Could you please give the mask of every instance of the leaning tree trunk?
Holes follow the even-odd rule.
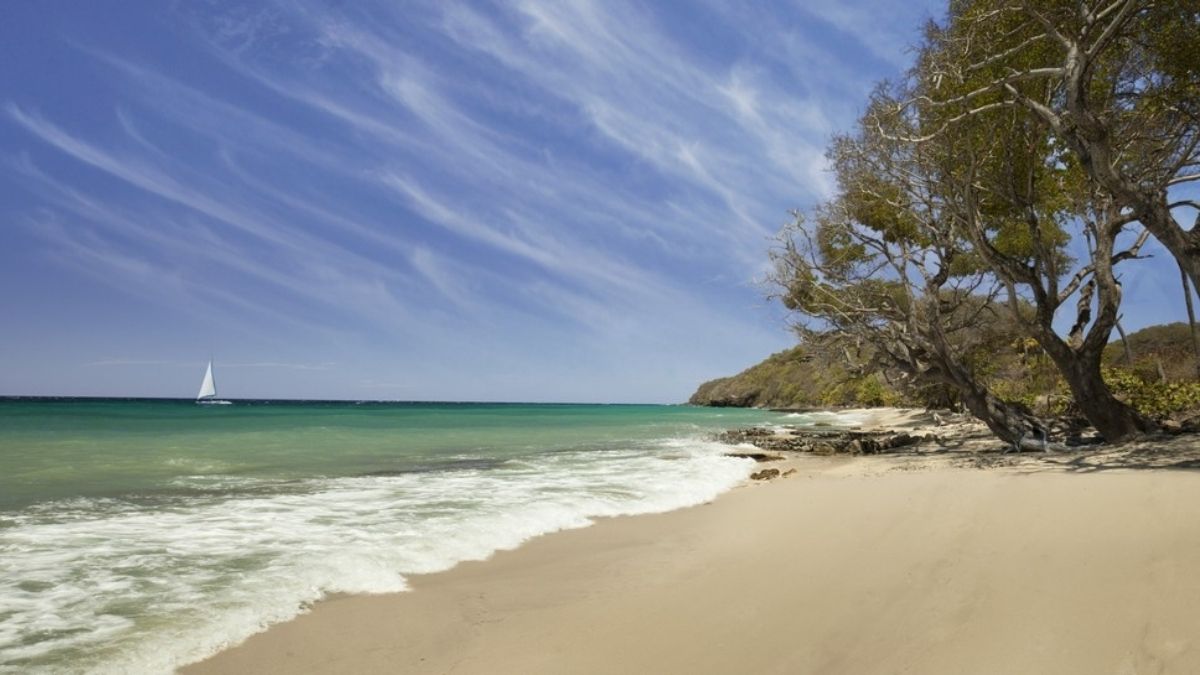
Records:
[[[1084,344],[1077,351],[1060,340],[1045,340],[1043,345],[1070,388],[1074,400],[1080,411],[1105,440],[1111,442],[1120,442],[1155,430],[1155,425],[1130,406],[1114,396],[1102,377],[1101,368],[1101,350],[1095,347],[1096,343]]]
[[[997,437],[1019,449],[1023,447],[1036,447],[1030,444],[1037,437],[1040,445],[1046,442],[1046,431],[1038,420],[1020,407],[1001,400],[982,386],[976,385],[960,389],[960,396],[964,405],[973,416],[984,422]]]
[[[1059,339],[1053,328],[1053,314],[1041,312],[1034,329],[1043,348],[1055,363],[1066,382],[1080,411],[1107,442],[1121,442],[1156,429],[1156,424],[1116,397],[1103,379],[1101,367],[1103,355],[1113,328],[1117,324],[1121,299],[1121,289],[1113,273],[1113,251],[1118,230],[1106,224],[1114,221],[1110,216],[1096,228],[1093,256],[1093,277],[1080,291],[1075,324],[1067,342]],[[1091,319],[1093,294],[1095,298],[1095,318]],[[1091,322],[1090,329],[1083,330]]]
[[[1042,429],[1043,439],[1045,431],[1039,421],[1029,413],[1020,407],[1002,400],[994,395],[967,370],[958,363],[946,360],[941,363],[939,369],[943,381],[956,391],[964,407],[975,417],[984,423],[1000,439],[1019,448],[1024,440],[1032,437],[1035,430]]]
[[[1117,291],[1109,270],[1098,266],[1099,313],[1086,338],[1081,340],[1074,336],[1070,343],[1059,338],[1053,330],[1052,323],[1044,317],[1033,325],[1035,335],[1045,351],[1053,361],[1070,389],[1075,403],[1083,415],[1105,440],[1111,442],[1124,441],[1155,429],[1154,423],[1114,396],[1102,376],[1101,366],[1103,351],[1112,327],[1116,323]],[[1087,322],[1082,314],[1091,312],[1082,306],[1079,321]]]
[[[936,329],[925,334],[926,341],[898,343],[893,347],[882,347],[876,357],[886,360],[888,365],[904,373],[919,385],[942,387],[953,393],[964,408],[983,423],[1000,439],[1019,448],[1022,440],[1031,437],[1033,430],[1041,427],[1040,423],[1031,415],[1017,406],[1006,402],[993,395],[954,355],[945,341],[945,335]],[[915,335],[914,331],[906,334],[910,339]]]

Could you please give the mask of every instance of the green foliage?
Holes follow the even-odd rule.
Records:
[[[1175,382],[1155,382],[1147,381],[1132,371],[1107,367],[1104,371],[1104,377],[1114,394],[1141,412],[1151,417],[1161,419],[1200,409],[1200,382],[1193,381]]]
[[[1120,292],[1111,266],[1137,257],[1136,248],[1121,252],[1115,244],[1129,213],[1167,242],[1142,204],[1156,200],[1197,165],[1194,140],[1200,122],[1200,0],[1111,4],[1105,10],[1069,0],[1012,3],[1001,0],[951,0],[945,22],[929,22],[913,68],[902,81],[877,85],[854,132],[837,137],[827,155],[837,177],[838,195],[815,211],[815,224],[786,229],[772,258],[785,306],[827,332],[822,342],[853,344],[855,354],[827,354],[808,344],[801,360],[775,357],[736,376],[705,384],[692,401],[784,406],[878,405],[907,397],[953,401],[956,391],[983,418],[1000,406],[980,404],[984,390],[1047,415],[1072,407],[1069,391],[1098,393],[1096,400],[1074,407],[1106,436],[1116,440],[1141,428],[1104,390],[1110,383],[1117,396],[1150,416],[1173,414],[1200,403],[1200,386],[1179,372],[1194,358],[1175,341],[1141,350],[1101,376],[1096,361],[1119,312]],[[1081,310],[1069,344],[1056,337],[1055,315],[1076,292]],[[903,394],[890,384],[899,373],[909,378]],[[1008,424],[1008,414],[989,419],[995,429]],[[1069,252],[1087,250],[1092,259],[1074,260]]]
[[[894,388],[887,385],[876,372],[864,376],[852,377],[837,382],[831,387],[818,392],[821,405],[829,407],[856,406],[854,407],[896,406],[908,400]]]
[[[776,354],[737,375],[704,383],[689,402],[701,405],[730,405],[789,408],[880,406],[945,406],[954,404],[954,394],[933,388],[905,392],[887,382],[879,372],[860,373],[867,355],[848,360],[849,355],[811,345],[801,345]],[[1195,377],[1188,324],[1176,323],[1148,327],[1128,336],[1136,357],[1133,367],[1124,362],[1124,353],[1119,341],[1109,345],[1105,353],[1104,379],[1116,395],[1143,413],[1156,418],[1185,417],[1200,410],[1200,383]],[[1005,316],[981,324],[976,348],[970,354],[972,371],[992,392],[1005,401],[1021,403],[1043,417],[1065,414],[1071,408],[1071,392],[1057,370],[1033,339],[1014,334]],[[1161,374],[1168,374],[1167,382],[1161,381]]]
[[[816,230],[816,241],[818,250],[823,259],[830,262],[831,266],[842,273],[846,273],[852,265],[862,261],[868,256],[865,247],[849,235],[844,228],[831,225],[828,221],[818,223]]]
[[[873,373],[858,380],[855,385],[854,399],[856,403],[865,406],[893,406],[898,405],[905,399],[897,391],[887,385],[878,374]]]
[[[1107,346],[1104,354],[1106,366],[1103,370],[1104,377],[1114,394],[1145,414],[1155,418],[1186,417],[1200,409],[1200,384],[1197,380],[1190,328],[1186,323],[1177,322],[1147,327],[1128,336],[1129,347],[1134,357],[1132,363],[1127,361],[1123,345],[1118,340]]]
[[[863,406],[919,405],[920,399],[906,396],[890,385],[877,373],[855,374],[853,364],[846,362],[846,354],[837,354],[812,346],[801,345],[772,355],[762,362],[734,376],[710,381],[700,386],[689,402],[698,405],[723,405],[792,408]]]
[[[886,181],[880,175],[860,169],[852,184],[854,188],[843,196],[843,203],[850,218],[864,227],[880,235],[886,242],[917,241],[921,238],[920,226],[909,208],[900,208],[907,200],[900,187]],[[843,177],[843,182],[849,182],[849,177]]]

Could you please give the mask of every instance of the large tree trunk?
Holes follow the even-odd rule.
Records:
[[[1023,440],[1034,437],[1036,430],[1041,430],[1041,438],[1045,441],[1045,432],[1040,422],[1027,411],[1018,406],[1004,401],[995,396],[964,367],[955,360],[942,358],[938,368],[942,380],[957,392],[964,407],[975,417],[986,424],[997,437],[1019,449]]]
[[[1034,429],[1040,429],[1041,425],[1036,419],[1019,408],[1001,400],[982,387],[971,387],[960,393],[963,404],[973,416],[984,422],[995,435],[1005,442],[1019,447],[1023,439],[1034,437]]]
[[[1075,359],[1073,363],[1060,369],[1070,388],[1080,411],[1097,430],[1106,441],[1113,442],[1123,441],[1154,430],[1156,426],[1130,406],[1115,397],[1102,379],[1099,358],[1091,359]]]
[[[1052,322],[1045,317],[1034,326],[1036,336],[1046,352],[1055,363],[1072,392],[1074,400],[1080,411],[1107,442],[1120,442],[1157,429],[1154,423],[1114,396],[1103,378],[1101,368],[1103,352],[1117,320],[1120,297],[1120,288],[1113,275],[1110,263],[1113,243],[1111,236],[1097,237],[1094,277],[1097,306],[1096,317],[1085,337],[1069,344],[1058,337],[1053,329]],[[1080,303],[1077,325],[1090,317],[1090,308]]]
[[[1117,291],[1109,270],[1098,265],[1099,295],[1100,312],[1086,338],[1072,345],[1059,338],[1048,321],[1041,321],[1034,325],[1035,336],[1053,361],[1066,382],[1081,413],[1107,442],[1121,442],[1156,429],[1154,423],[1114,396],[1102,376],[1101,365],[1103,350],[1112,327],[1116,323]]]
[[[1114,276],[1112,264],[1116,232],[1108,223],[1116,221],[1116,212],[1111,212],[1096,229],[1093,257],[1093,279],[1080,292],[1076,321],[1069,344],[1058,338],[1053,329],[1051,317],[1042,316],[1036,329],[1040,343],[1054,361],[1072,392],[1076,404],[1081,412],[1107,442],[1120,442],[1154,430],[1156,424],[1114,396],[1102,376],[1102,358],[1113,328],[1117,323],[1122,291]],[[1084,336],[1083,328],[1091,318],[1091,302],[1094,294],[1096,302],[1095,318]]]
[[[1106,441],[1115,442],[1123,441],[1155,429],[1154,425],[1135,410],[1114,396],[1103,379],[1100,366],[1100,350],[1083,343],[1078,349],[1071,347],[1049,331],[1043,329],[1038,331],[1039,341],[1056,366],[1071,390],[1074,400],[1080,411]]]
[[[1033,430],[1041,428],[1041,424],[1029,413],[996,397],[957,359],[947,343],[944,334],[934,325],[934,330],[922,332],[925,339],[882,347],[878,356],[886,359],[889,365],[905,373],[916,382],[923,385],[944,387],[953,392],[961,405],[982,422],[1000,439],[1019,448],[1022,440],[1033,436]],[[914,330],[906,335],[911,339],[919,332]]]

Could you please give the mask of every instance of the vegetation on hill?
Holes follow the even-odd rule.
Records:
[[[912,403],[877,374],[857,375],[833,358],[814,358],[811,348],[800,345],[775,354],[736,375],[712,380],[701,385],[688,401],[694,405],[787,408],[902,405]]]
[[[736,375],[715,379],[701,385],[688,401],[696,405],[782,408],[797,409],[893,405],[957,407],[950,392],[906,390],[900,382],[888,382],[881,372],[864,372],[869,360],[820,345],[799,345],[775,354]],[[1119,340],[1108,344],[1104,352],[1103,376],[1116,395],[1146,415],[1157,419],[1190,417],[1200,410],[1200,387],[1189,327],[1183,322],[1148,327],[1128,335],[1128,347],[1134,361],[1128,362],[1125,346]],[[1058,415],[1071,412],[1071,395],[1052,363],[1035,343],[1008,333],[993,339],[990,352],[974,364],[981,379],[1004,400],[1029,408],[1038,415]]]
[[[1109,344],[1105,351],[1105,360],[1107,364],[1131,370],[1141,379],[1147,381],[1182,382],[1197,379],[1197,366],[1189,326],[1184,321],[1147,327],[1128,336],[1129,355],[1133,362],[1127,359],[1123,344],[1119,340]]]

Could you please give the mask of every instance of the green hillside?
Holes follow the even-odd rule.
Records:
[[[688,401],[694,405],[787,408],[939,404],[937,398],[928,392],[905,392],[887,383],[880,373],[856,374],[853,356],[802,344],[775,354],[737,374],[703,383]],[[1123,344],[1116,340],[1105,349],[1106,377],[1118,395],[1155,416],[1163,417],[1200,408],[1200,384],[1197,379],[1189,329],[1185,322],[1147,327],[1127,336],[1133,363],[1128,362]],[[1004,398],[1020,401],[1043,412],[1059,412],[1070,397],[1048,358],[1027,341],[1005,335],[977,366],[990,387]]]
[[[1132,365],[1127,362],[1123,347],[1119,341],[1109,344],[1105,352],[1105,361],[1111,365],[1130,369],[1148,381],[1164,379],[1168,382],[1182,382],[1196,379],[1196,365],[1188,324],[1181,322],[1147,327],[1127,336],[1133,359]]]
[[[825,407],[853,405],[873,406],[902,404],[908,401],[894,388],[887,385],[879,375],[855,376],[835,354],[823,354],[803,344],[775,354],[734,376],[716,379],[702,384],[689,400],[691,404],[711,406],[794,408]]]

